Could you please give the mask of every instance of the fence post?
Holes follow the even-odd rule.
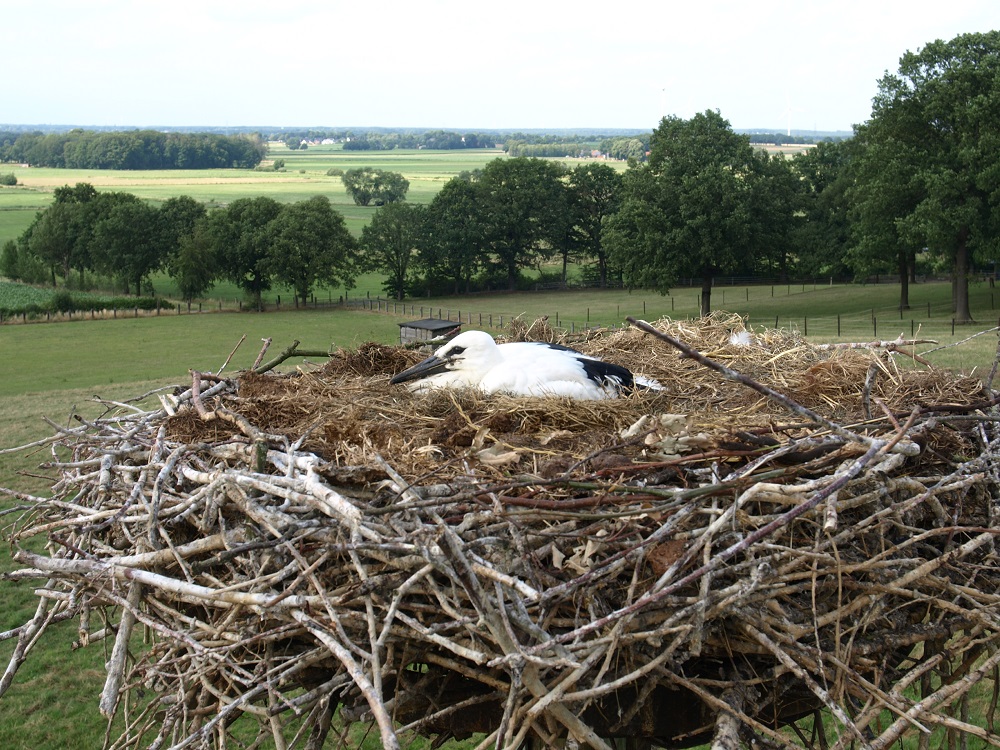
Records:
[[[841,336],[841,318],[839,312],[837,315],[837,337],[840,338]]]
[[[873,338],[877,339],[878,336],[877,331],[877,320],[873,315],[872,319],[873,327]]]

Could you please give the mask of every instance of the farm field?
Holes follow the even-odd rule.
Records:
[[[542,315],[578,326],[619,323],[628,315],[653,319],[666,315],[677,318],[691,317],[697,309],[697,292],[683,288],[666,297],[650,293],[584,290],[408,300],[404,304],[378,301],[374,310],[313,309],[278,313],[220,313],[6,325],[0,331],[0,449],[52,435],[53,428],[42,419],[68,425],[74,412],[90,418],[101,413],[92,396],[123,400],[188,380],[188,368],[217,371],[245,334],[226,371],[248,367],[259,353],[261,338],[272,337],[272,355],[298,339],[303,348],[325,350],[333,346],[353,347],[364,341],[395,342],[401,320],[440,314],[473,316],[473,327],[478,327],[479,314],[494,315],[494,325],[517,314],[529,319]],[[838,340],[827,328],[840,312],[844,340],[870,340],[873,297],[888,305],[876,311],[885,324],[877,330],[881,339],[909,333],[909,321],[914,319],[921,335],[949,344],[997,325],[992,289],[984,282],[973,287],[974,308],[981,324],[951,332],[947,314],[948,284],[921,284],[912,289],[914,308],[901,320],[891,304],[899,290],[890,284],[874,289],[859,286],[721,287],[714,290],[714,303],[751,316],[751,325],[775,324],[800,331],[807,324],[811,340]],[[106,655],[100,647],[69,651],[76,627],[71,622],[42,642],[0,705],[0,747],[46,750],[73,746],[86,750],[100,747],[104,728],[96,709]],[[992,330],[955,349],[946,349],[928,356],[940,366],[984,370],[992,363],[998,339]],[[43,492],[47,480],[17,473],[34,473],[46,454],[41,450],[33,453],[0,454],[0,486]],[[15,588],[5,587],[0,632],[22,624],[33,612],[32,586],[26,583]],[[359,293],[365,300],[376,299],[377,277],[365,280],[370,293]],[[0,659],[5,665],[13,643],[0,642]],[[5,553],[0,556],[0,571],[14,567]],[[471,747],[451,742],[444,747]]]
[[[344,217],[349,229],[357,236],[376,208],[355,206],[345,190],[339,176],[326,176],[329,169],[345,170],[366,166],[402,173],[410,183],[407,201],[427,204],[448,180],[462,172],[481,168],[488,162],[503,155],[503,151],[496,149],[430,151],[420,150],[345,152],[338,146],[319,146],[293,151],[281,144],[271,144],[269,158],[285,160],[284,172],[244,170],[163,170],[140,171],[28,168],[4,165],[3,169],[14,173],[20,185],[14,187],[0,187],[0,245],[19,236],[33,219],[36,212],[48,206],[55,188],[86,181],[101,191],[128,192],[155,203],[185,194],[209,206],[225,205],[237,199],[267,196],[282,202],[294,202],[324,194]]]

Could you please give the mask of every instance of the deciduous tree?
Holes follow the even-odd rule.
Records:
[[[484,221],[473,174],[464,174],[449,180],[432,200],[428,208],[426,237],[419,254],[419,264],[425,275],[429,290],[439,280],[448,283],[448,290],[456,294],[470,290],[472,279],[481,267],[485,250]]]
[[[341,179],[347,191],[351,196],[356,205],[367,206],[372,204],[381,205],[404,200],[410,184],[401,173],[366,167],[348,170],[342,175]]]
[[[851,238],[847,192],[852,183],[851,162],[852,139],[832,142],[824,142],[796,157],[791,163],[793,170],[801,179],[803,195],[801,226],[796,230],[797,267],[822,276],[841,276],[848,268],[848,254]]]
[[[77,204],[55,202],[42,212],[38,216],[31,226],[28,238],[28,250],[49,266],[52,286],[56,285],[56,270],[62,275],[64,282],[68,280],[78,249],[78,242],[81,231],[81,213]]]
[[[93,225],[91,240],[91,255],[97,270],[119,279],[123,285],[125,293],[141,293],[143,281],[154,271],[160,267],[165,259],[159,227],[157,210],[129,193],[101,193],[94,202],[99,208],[98,218]]]
[[[567,212],[566,186],[562,179],[565,171],[558,163],[534,158],[519,157],[493,160],[483,169],[476,188],[480,203],[485,248],[491,253],[491,259],[505,277],[509,289],[515,289],[521,269],[535,264],[540,256],[550,255],[561,240],[562,228]]]
[[[387,293],[400,300],[406,296],[414,263],[424,240],[424,231],[427,209],[420,205],[404,203],[391,203],[378,209],[369,224],[362,229],[360,245],[363,255],[362,265],[365,269],[381,271],[387,276],[383,286]]]
[[[208,239],[218,261],[221,274],[250,296],[255,309],[261,309],[262,293],[270,289],[275,271],[269,250],[268,224],[278,216],[283,205],[268,196],[237,199],[227,207],[209,215],[206,230]]]
[[[949,41],[935,40],[916,52],[906,52],[900,60],[898,72],[882,78],[864,134],[870,145],[860,155],[868,175],[893,173],[905,182],[912,205],[900,214],[901,201],[893,200],[881,210],[878,205],[884,200],[877,190],[858,191],[859,214],[885,225],[893,211],[901,243],[909,247],[924,246],[949,258],[953,269],[955,314],[957,322],[971,322],[968,293],[968,279],[974,259],[995,259],[1000,251],[1000,86],[1000,31],[963,34]],[[908,160],[910,170],[898,160]]]
[[[352,286],[355,273],[355,240],[348,230],[341,214],[334,209],[326,196],[318,195],[303,201],[285,205],[274,219],[266,225],[265,236],[268,247],[268,264],[274,277],[292,287],[298,300],[305,306],[316,283]]]
[[[166,262],[168,274],[175,280],[184,300],[189,301],[202,296],[211,288],[219,271],[217,257],[210,237],[207,219],[202,219],[190,231],[180,236],[175,247],[169,254]]]
[[[569,175],[570,202],[574,209],[578,245],[582,255],[596,262],[598,271],[598,282],[600,287],[606,287],[608,280],[608,262],[607,251],[602,240],[602,226],[605,219],[613,215],[619,207],[621,197],[622,175],[608,164],[592,163],[576,167]]]
[[[709,313],[712,283],[715,276],[748,270],[773,247],[777,234],[767,223],[793,214],[793,205],[771,205],[780,192],[767,180],[780,173],[768,163],[768,157],[752,148],[746,136],[736,134],[718,112],[707,111],[686,121],[675,117],[664,118],[653,136],[648,164],[630,167],[624,178],[622,208],[609,219],[604,237],[613,263],[621,266],[626,284],[653,288],[665,293],[684,275],[702,279],[702,314]]]

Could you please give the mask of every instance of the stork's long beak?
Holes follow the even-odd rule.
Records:
[[[390,381],[391,384],[397,384],[426,377],[447,371],[448,360],[436,356],[432,356],[419,363],[395,375]]]

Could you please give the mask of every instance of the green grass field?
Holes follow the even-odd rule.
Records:
[[[10,167],[20,183],[15,187],[0,187],[0,245],[23,234],[36,212],[50,205],[54,188],[84,182],[92,184],[99,190],[129,192],[155,203],[181,195],[187,195],[210,206],[225,205],[239,198],[267,196],[282,202],[297,202],[316,195],[325,195],[344,217],[349,229],[357,236],[376,208],[354,206],[339,177],[325,174],[332,168],[344,170],[366,166],[402,173],[410,183],[407,199],[415,203],[429,203],[446,181],[462,172],[478,169],[504,153],[500,150],[482,149],[459,151],[402,150],[398,151],[346,152],[337,147],[316,146],[303,151],[292,151],[281,145],[272,145],[270,159],[285,159],[285,170],[278,172],[239,170],[200,170],[108,171]]]

